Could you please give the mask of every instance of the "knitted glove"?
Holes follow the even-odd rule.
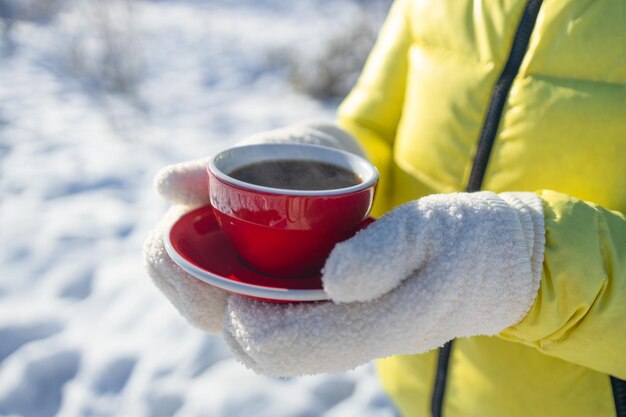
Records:
[[[162,169],[155,177],[155,186],[158,192],[168,200],[177,205],[170,209],[150,235],[144,245],[144,257],[146,268],[155,284],[189,323],[207,332],[216,333],[221,331],[228,295],[223,291],[192,277],[176,265],[166,253],[163,241],[164,234],[175,221],[194,208],[209,203],[208,178],[206,171],[206,158],[168,166]],[[261,133],[243,140],[240,144],[265,143],[301,143],[327,146],[364,155],[356,141],[347,133],[331,124],[319,123],[309,123]]]
[[[398,207],[350,239],[337,245],[326,262],[323,275],[324,288],[334,302],[281,305],[258,302],[240,297],[229,298],[224,336],[232,350],[241,362],[259,373],[282,376],[345,371],[374,359],[397,354],[417,354],[433,349],[456,337],[496,334],[521,320],[533,304],[541,277],[544,246],[544,226],[542,201],[533,193],[504,193],[479,192],[429,196]]]

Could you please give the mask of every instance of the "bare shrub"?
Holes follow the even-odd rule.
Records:
[[[284,65],[287,70],[287,75],[292,85],[298,90],[320,100],[334,100],[342,98],[350,91],[356,80],[375,41],[385,9],[378,8],[374,11],[368,6],[371,2],[361,0],[357,2],[358,6],[357,12],[343,29],[322,40],[323,44],[311,57],[311,51],[302,52],[295,49],[275,51],[270,58],[280,65]]]
[[[143,74],[143,62],[134,25],[133,10],[133,0],[86,0],[82,6],[81,13],[84,22],[80,29],[69,38],[65,47],[64,59],[66,68],[70,74],[80,79],[94,90],[130,96],[134,96]]]

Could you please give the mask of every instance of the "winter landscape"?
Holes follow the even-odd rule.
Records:
[[[150,185],[155,171],[168,164],[204,156],[253,133],[302,121],[332,119],[339,100],[354,80],[355,70],[389,5],[389,1],[325,0],[150,0],[0,0],[0,283],[0,416],[76,416],[347,417],[392,417],[396,415],[380,387],[371,364],[343,374],[281,379],[258,376],[236,362],[218,337],[207,335],[187,325],[151,282],[143,268],[141,249],[144,239],[168,206]]]

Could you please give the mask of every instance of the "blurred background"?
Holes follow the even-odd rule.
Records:
[[[344,374],[285,379],[259,377],[234,361],[218,337],[206,335],[188,326],[153,286],[143,268],[141,245],[168,205],[152,190],[152,177],[163,165],[202,157],[255,132],[304,121],[333,118],[337,105],[353,84],[392,0],[0,0],[0,253],[0,416],[191,416],[232,417],[395,416],[369,364]]]

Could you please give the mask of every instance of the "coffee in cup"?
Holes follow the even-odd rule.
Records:
[[[355,172],[333,164],[311,160],[296,159],[292,160],[275,160],[258,162],[238,168],[230,173],[229,177],[248,183],[277,189],[298,190],[327,190],[351,187],[359,184],[363,181]]]

